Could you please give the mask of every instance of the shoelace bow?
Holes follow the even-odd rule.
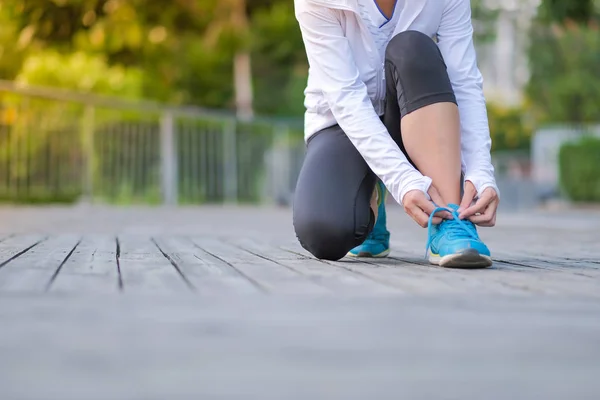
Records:
[[[433,239],[432,232],[433,224],[432,222],[435,214],[441,211],[446,211],[451,213],[454,219],[450,220],[446,220],[442,222],[444,224],[444,228],[448,233],[450,235],[455,236],[467,234],[474,239],[479,240],[476,230],[472,224],[459,219],[459,213],[455,210],[444,207],[437,207],[430,216],[428,224],[428,241],[426,247],[426,258],[427,258]]]

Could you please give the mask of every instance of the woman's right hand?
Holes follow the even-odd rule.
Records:
[[[446,206],[438,192],[432,184],[427,192],[432,200],[429,200],[424,192],[420,190],[412,190],[405,194],[403,201],[403,205],[406,213],[422,227],[426,228],[428,226],[430,216],[437,207],[444,207]],[[452,214],[446,211],[436,213],[432,221],[433,224],[437,224],[441,223],[443,219],[453,219]]]

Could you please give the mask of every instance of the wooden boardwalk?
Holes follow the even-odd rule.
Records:
[[[354,399],[443,398],[454,399],[598,399],[600,389],[600,213],[579,211],[500,215],[498,227],[481,231],[496,260],[493,269],[474,271],[447,270],[427,265],[423,260],[426,233],[406,218],[398,207],[390,210],[392,257],[384,260],[347,260],[328,262],[314,260],[296,243],[288,209],[234,207],[117,209],[80,207],[76,208],[0,208],[0,399],[19,399]]]

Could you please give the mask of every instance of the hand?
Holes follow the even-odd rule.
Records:
[[[477,192],[472,182],[466,180],[464,190],[464,195],[459,210],[459,219],[467,219],[477,225],[484,227],[493,227],[496,223],[496,214],[499,203],[499,198],[496,190],[490,187],[486,188],[477,200],[473,205]]]
[[[434,187],[430,186],[428,193],[432,200],[428,200],[424,192],[420,190],[413,190],[406,193],[403,199],[403,205],[406,213],[422,227],[426,228],[428,226],[431,213],[437,208],[436,204],[440,206],[444,205],[442,198]],[[432,223],[437,224],[441,223],[443,219],[453,219],[452,215],[448,212],[437,212],[435,217],[433,218]]]

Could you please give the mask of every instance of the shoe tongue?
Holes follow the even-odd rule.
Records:
[[[448,208],[454,211],[457,211],[459,209],[459,205],[453,204],[448,204]]]

